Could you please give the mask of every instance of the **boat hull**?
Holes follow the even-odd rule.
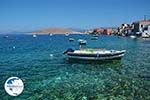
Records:
[[[66,54],[66,55],[69,60],[86,60],[90,61],[88,60],[92,61],[107,60],[117,60],[115,59],[120,60],[125,54],[126,50],[117,51],[115,50],[97,50],[91,51],[93,50],[89,51],[91,50],[77,50],[75,51],[71,50],[64,53]]]
[[[125,54],[122,54],[113,56],[105,57],[107,56],[103,57],[87,57],[81,56],[83,57],[79,56],[68,56],[68,59],[71,60],[88,60],[93,61],[106,60],[120,60],[124,55]]]

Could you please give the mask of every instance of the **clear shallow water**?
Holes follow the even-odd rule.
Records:
[[[10,34],[8,38],[4,38],[4,35],[0,35],[0,90],[0,98],[5,99],[27,99],[31,100],[36,99],[46,99],[76,100],[99,100],[103,99],[105,100],[109,99],[120,100],[132,100],[130,99],[139,100],[146,100],[150,99],[150,40],[146,40],[138,39],[136,40],[125,37],[107,36],[100,36],[98,40],[91,40],[91,35],[70,35],[67,37],[64,35],[54,35],[51,37],[47,35],[42,35],[35,38],[29,35],[11,35]],[[95,63],[71,63],[65,60],[65,56],[61,53],[66,49],[71,47],[76,49],[80,47],[79,46],[77,40],[81,38],[87,39],[87,46],[82,47],[98,48],[117,49],[126,49],[127,53],[126,54],[121,61],[104,62],[99,64]],[[12,97],[7,94],[4,89],[4,84],[7,78],[12,76],[17,76],[23,80],[25,87],[23,93],[17,97]],[[72,37],[76,40],[73,42],[69,42],[68,37]],[[15,48],[12,47],[15,46]]]

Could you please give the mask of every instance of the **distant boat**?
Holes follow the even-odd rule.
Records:
[[[38,36],[35,34],[33,34],[33,37],[36,38]]]
[[[85,49],[77,50],[69,49],[65,51],[64,54],[66,54],[69,59],[74,60],[94,60],[92,61],[106,60],[121,59],[125,54],[126,50],[113,50],[99,49]]]
[[[66,33],[65,36],[69,36],[69,33]]]
[[[142,38],[150,38],[150,34],[146,33],[148,32],[143,32],[142,34]]]
[[[74,41],[74,38],[69,38],[70,43],[71,42]]]
[[[11,48],[15,49],[17,47],[14,46]]]
[[[131,35],[130,38],[135,39],[136,39],[136,36],[135,35]]]
[[[49,32],[49,36],[52,36],[54,34],[50,33]]]
[[[143,29],[142,35],[142,38],[150,38],[150,25],[149,25],[147,26]]]
[[[94,35],[92,36],[94,37],[98,37],[100,35],[96,34]]]
[[[91,37],[91,40],[98,40],[98,37]]]
[[[80,45],[86,45],[87,43],[87,41],[83,39],[79,39],[78,41]]]
[[[5,36],[4,37],[4,38],[8,38],[8,35],[7,35]]]

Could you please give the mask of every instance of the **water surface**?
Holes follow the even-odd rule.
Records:
[[[8,38],[4,38],[4,35],[0,35],[0,91],[0,97],[2,100],[9,99],[27,99],[31,100],[36,99],[48,99],[55,100],[53,99],[70,100],[99,100],[103,99],[105,100],[109,99],[120,100],[146,100],[150,99],[150,40],[136,39],[131,39],[126,37],[108,36],[100,36],[98,40],[91,40],[91,35],[71,35],[67,36],[63,35],[55,35],[51,36],[45,35],[41,35],[34,38],[30,35],[11,35],[10,34]],[[126,54],[121,61],[113,61],[105,63],[75,63],[71,63],[67,61],[62,53],[68,48],[72,48],[77,49],[80,47],[77,40],[82,38],[87,40],[87,46],[82,46],[82,48],[100,48],[115,49],[119,50],[126,49],[127,53]],[[12,76],[17,76],[23,80],[25,87],[23,93],[17,97],[12,97],[7,94],[4,89],[4,84],[7,79]],[[75,38],[75,42],[69,42],[68,37]]]

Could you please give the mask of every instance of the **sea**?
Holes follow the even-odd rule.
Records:
[[[100,35],[97,40],[92,40],[92,35],[75,34],[71,34],[68,36],[61,34],[58,35],[54,34],[52,36],[48,35],[37,35],[37,37],[33,37],[32,35],[18,34],[11,34],[7,36],[1,34],[0,37],[0,99],[3,100],[150,100],[150,40],[138,38],[139,39],[133,39],[129,37],[112,36]],[[97,48],[119,50],[126,50],[125,56],[120,60],[114,60],[107,62],[88,62],[84,61],[80,62],[69,62],[63,52],[69,48],[77,49],[82,48]],[[5,81],[10,77],[18,77],[22,80],[24,84],[24,88],[23,92],[19,95],[14,97],[7,94],[4,88]],[[77,39],[83,39],[87,40],[87,45],[80,46]],[[70,42],[68,38],[74,38],[74,41]]]

